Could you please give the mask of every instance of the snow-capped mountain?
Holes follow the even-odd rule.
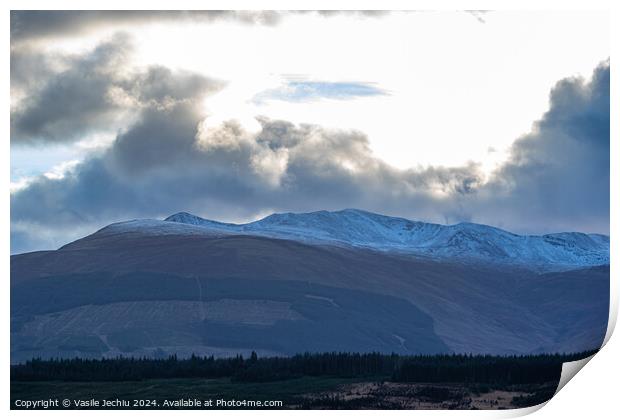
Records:
[[[315,244],[319,243],[368,248],[384,251],[394,251],[439,259],[477,260],[493,263],[515,264],[542,267],[583,267],[609,264],[609,237],[604,235],[579,233],[575,232],[551,234],[539,236],[514,234],[491,226],[469,223],[461,223],[453,225],[444,225],[420,222],[397,217],[391,217],[354,209],[333,212],[321,211],[306,213],[288,213],[274,214],[260,220],[245,224],[228,224],[205,219],[188,213],[177,213],[164,220],[170,225],[162,224],[157,230],[173,231],[180,234],[201,233],[190,229],[188,225],[204,229],[204,233],[221,234],[245,234],[292,240]]]
[[[609,237],[571,233],[540,236],[521,236],[488,226],[469,224],[447,226],[410,221],[356,210],[299,214],[278,214],[244,225],[217,223],[181,212],[164,220],[135,220],[113,224],[57,250],[11,255],[11,359],[13,363],[37,357],[142,357],[249,354],[253,349],[267,355],[290,355],[307,351],[373,351],[411,354],[458,353],[495,354],[526,354],[546,352],[573,352],[599,348],[607,330],[609,291]]]

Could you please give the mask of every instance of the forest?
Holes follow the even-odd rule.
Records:
[[[186,378],[230,378],[232,382],[262,382],[286,380],[296,378],[329,376],[347,378],[370,377],[381,377],[396,382],[457,383],[514,384],[536,384],[559,380],[562,363],[587,357],[595,353],[591,351],[577,354],[551,354],[508,356],[476,355],[420,355],[406,356],[395,354],[334,352],[330,353],[306,353],[288,357],[258,357],[257,352],[252,352],[250,357],[245,358],[241,355],[228,358],[200,357],[195,355],[187,359],[182,359],[172,356],[163,359],[133,358],[84,359],[80,358],[43,360],[34,359],[22,364],[11,366],[11,381],[137,381],[149,379]]]

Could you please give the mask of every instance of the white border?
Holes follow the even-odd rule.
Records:
[[[5,100],[4,117],[1,121],[5,144],[2,156],[4,186],[9,184],[10,153],[9,130],[9,103],[10,81],[9,75],[10,27],[9,9],[106,9],[129,10],[146,8],[156,10],[197,9],[234,10],[286,10],[290,9],[309,10],[325,9],[340,10],[510,10],[605,10],[610,12],[612,34],[617,40],[620,32],[613,24],[620,24],[618,2],[599,0],[567,0],[563,1],[543,0],[499,1],[479,0],[434,0],[359,0],[352,2],[337,0],[292,1],[278,0],[247,1],[235,0],[221,1],[178,0],[173,2],[162,0],[143,2],[124,0],[95,0],[87,2],[72,0],[42,1],[28,0],[5,2],[5,10],[1,20],[5,40],[2,60],[5,78],[2,88]],[[371,419],[378,415],[396,418],[494,418],[516,417],[536,411],[532,418],[609,418],[611,413],[617,412],[615,380],[618,373],[620,346],[617,339],[609,341],[615,325],[618,311],[618,271],[613,263],[611,269],[611,291],[610,320],[604,349],[591,360],[588,368],[579,374],[579,379],[572,381],[547,404],[544,409],[537,411],[540,407],[500,412],[427,411],[421,412],[399,411],[387,411],[323,412],[322,416],[332,417],[341,416]],[[10,206],[8,190],[0,199],[3,215],[0,249],[4,286],[2,301],[4,316],[0,334],[3,338],[1,372],[2,409],[9,411],[9,318]],[[620,189],[618,163],[620,158],[618,120],[618,98],[617,69],[612,62],[611,140],[611,146],[611,259],[615,262],[618,256],[618,221],[614,215],[620,214],[619,197],[617,193]],[[251,411],[215,412],[184,411],[178,414],[190,418],[212,418],[249,417],[268,420],[288,418],[292,413]],[[171,413],[161,411],[127,412],[94,411],[87,413],[89,417],[106,419],[111,415],[125,417],[147,416],[154,419],[167,419]],[[85,413],[77,411],[39,412],[11,411],[9,416],[23,418],[39,418],[43,416],[61,419],[84,417]],[[314,411],[301,411],[294,414],[297,418],[314,418],[318,413]],[[611,55],[617,56],[618,43],[612,43]]]

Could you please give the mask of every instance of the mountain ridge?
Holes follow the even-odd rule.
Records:
[[[482,263],[470,257],[437,259],[365,246],[351,246],[331,241],[317,243],[291,238],[290,228],[297,234],[351,234],[365,240],[381,232],[395,233],[392,225],[410,227],[409,231],[447,238],[448,249],[479,250],[469,245],[480,243],[493,251],[493,245],[467,237],[479,232],[516,239],[520,236],[465,224],[442,236],[442,227],[355,212],[340,214],[325,212],[309,216],[277,215],[255,227],[262,235],[240,226],[184,217],[209,226],[159,220],[137,220],[113,224],[55,251],[11,255],[11,359],[14,363],[36,357],[161,357],[174,354],[187,358],[192,354],[227,356],[256,350],[265,355],[294,354],[301,351],[374,351],[418,354],[451,352],[485,354],[527,354],[545,352],[573,352],[599,347],[606,333],[609,298],[609,266],[577,267],[572,270],[534,270],[527,266]],[[586,235],[556,235],[552,239],[561,245],[574,238],[596,241]],[[327,223],[335,218],[342,224]]]
[[[243,224],[224,223],[202,218],[186,212],[175,213],[163,221],[207,228],[217,234],[245,234],[300,241],[305,243],[341,245],[374,249],[383,251],[407,253],[428,258],[448,259],[470,259],[487,262],[561,268],[587,267],[609,264],[609,237],[605,235],[574,232],[564,232],[541,235],[520,235],[492,226],[466,222],[450,225],[421,222],[398,217],[387,216],[356,209],[346,209],[338,211],[320,211],[308,213],[275,213],[257,221]]]

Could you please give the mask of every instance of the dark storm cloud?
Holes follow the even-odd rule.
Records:
[[[503,217],[511,225],[523,230],[558,229],[576,229],[598,232],[609,232],[610,180],[610,70],[608,61],[595,69],[591,82],[587,83],[581,78],[571,78],[560,81],[551,92],[549,111],[535,124],[531,133],[516,141],[512,147],[510,160],[498,170],[483,191],[486,197],[477,203],[488,202],[495,215],[485,216],[497,224]]]
[[[130,126],[118,135],[111,147],[103,154],[86,160],[60,179],[41,177],[11,195],[12,253],[32,249],[40,229],[55,229],[57,246],[77,237],[79,233],[62,234],[78,226],[94,230],[110,222],[132,218],[162,217],[181,210],[220,220],[242,219],[273,211],[306,211],[352,207],[417,219],[441,222],[475,221],[524,231],[574,230],[607,232],[609,222],[609,66],[607,62],[598,68],[591,83],[578,79],[563,79],[552,91],[550,109],[529,134],[515,142],[509,161],[486,181],[475,163],[457,168],[432,167],[402,170],[392,167],[374,156],[364,133],[259,118],[262,129],[256,133],[246,132],[235,120],[213,126],[200,110],[191,77],[160,68],[132,79],[123,89],[139,102],[156,104],[143,107]]]
[[[44,55],[34,53],[14,54],[12,58],[12,87],[17,88],[26,85],[27,93],[26,98],[11,110],[11,143],[39,141],[62,142],[75,140],[87,132],[111,126],[120,118],[119,112],[122,107],[109,96],[110,89],[117,83],[117,71],[127,54],[127,42],[122,36],[114,40],[100,45],[90,54],[74,57],[62,57],[59,65],[67,68],[56,73],[46,67],[45,71],[47,78],[42,75],[39,66],[49,65],[49,59],[45,61]]]
[[[15,45],[31,41],[43,40],[57,37],[78,36],[103,28],[108,28],[115,25],[122,26],[169,22],[203,22],[232,21],[249,25],[262,25],[271,26],[276,25],[288,14],[300,14],[317,13],[323,16],[328,17],[343,15],[355,15],[365,17],[380,17],[390,13],[386,11],[299,11],[249,10],[244,11],[224,10],[174,11],[125,10],[83,11],[11,11],[10,21],[11,31],[11,44]]]
[[[74,36],[79,35],[112,25],[142,24],[175,21],[187,21],[206,22],[222,20],[232,20],[246,24],[274,25],[279,22],[281,13],[276,11],[154,11],[109,10],[105,11],[11,11],[11,44],[51,37]]]
[[[11,90],[33,90],[39,88],[44,81],[48,79],[51,72],[54,72],[54,66],[61,63],[55,63],[56,59],[34,48],[26,48],[11,50],[10,57],[10,79]]]
[[[52,180],[42,177],[28,188],[13,194],[13,211],[17,219],[73,224],[88,220],[96,220],[101,216],[114,218],[163,215],[181,208],[202,213],[207,209],[218,217],[248,217],[263,209],[273,207],[301,210],[308,208],[337,208],[353,205],[366,208],[376,207],[376,200],[400,195],[404,197],[428,194],[428,190],[439,186],[447,193],[463,193],[471,182],[473,168],[452,169],[436,168],[419,171],[399,171],[372,157],[366,137],[356,132],[326,130],[317,126],[305,125],[298,127],[286,122],[261,119],[262,129],[258,134],[247,133],[233,121],[206,133],[196,141],[196,130],[201,118],[190,105],[181,104],[167,110],[148,109],[134,126],[119,136],[104,156],[87,160],[62,180]],[[46,202],[46,207],[36,206],[37,202]]]
[[[28,187],[12,194],[12,225],[16,226],[12,247],[14,251],[24,250],[28,239],[19,226],[26,226],[29,233],[37,232],[35,226],[53,226],[60,231],[64,228],[79,225],[97,226],[117,220],[140,217],[161,217],[182,209],[223,219],[250,217],[267,209],[287,209],[299,211],[325,208],[360,207],[378,211],[398,211],[398,204],[415,203],[418,212],[430,216],[435,209],[429,191],[440,187],[447,194],[463,194],[470,184],[475,168],[448,169],[436,168],[420,171],[399,171],[373,157],[366,136],[357,132],[330,130],[311,125],[296,126],[287,122],[261,119],[262,129],[259,133],[247,133],[234,121],[212,129],[200,125],[202,118],[191,103],[180,102],[168,109],[151,108],[144,111],[136,123],[118,137],[112,147],[102,156],[85,161],[62,179],[39,178]]]
[[[87,54],[76,56],[63,56],[49,57],[42,53],[38,54],[27,49],[22,53],[14,53],[12,59],[11,85],[14,90],[22,89],[27,93],[26,97],[11,110],[11,140],[12,144],[44,142],[58,143],[76,141],[89,134],[104,130],[116,130],[127,124],[142,107],[168,107],[191,96],[201,95],[219,88],[223,84],[195,74],[181,72],[174,74],[167,68],[151,67],[141,72],[128,73],[124,67],[131,50],[130,40],[125,35],[117,35],[110,41],[103,43]],[[52,68],[54,64],[61,70],[56,71]]]

